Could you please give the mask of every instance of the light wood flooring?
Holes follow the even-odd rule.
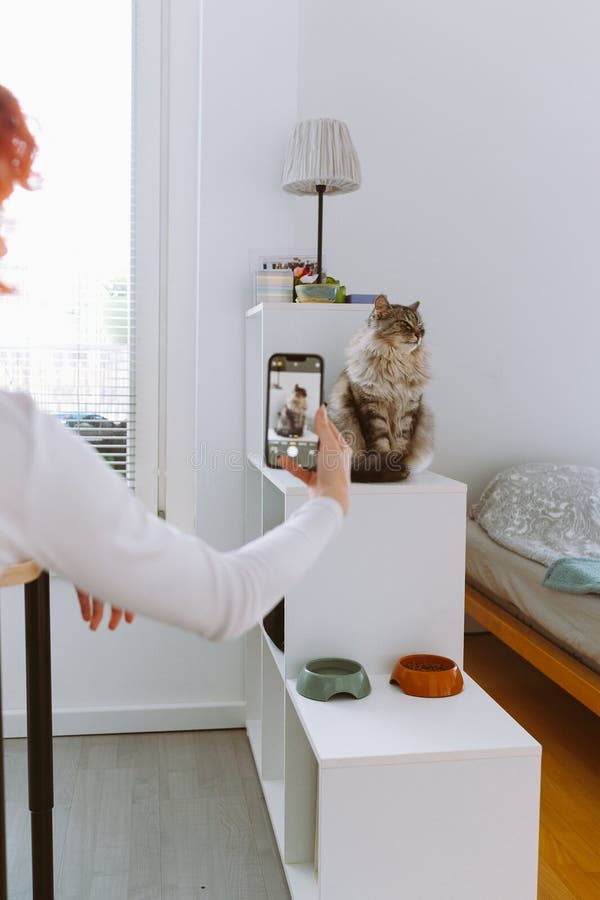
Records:
[[[54,745],[55,791],[54,831],[56,900],[286,900],[290,898],[245,732],[238,730],[176,733],[55,738]],[[10,900],[31,900],[29,817],[27,803],[26,741],[5,740],[5,772],[7,803],[7,847]]]
[[[539,882],[538,900],[598,900],[600,896],[600,719],[491,635],[468,635],[465,642],[465,670],[534,737],[542,744],[542,767]]]

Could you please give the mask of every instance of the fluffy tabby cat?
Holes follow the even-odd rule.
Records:
[[[287,398],[285,404],[279,414],[278,420],[275,430],[278,434],[287,437],[300,437],[303,435],[307,406],[307,390],[296,383],[293,390]]]
[[[411,473],[422,471],[429,466],[433,455],[433,415],[423,401],[423,390],[430,377],[428,352],[423,345],[425,328],[418,311],[419,301],[409,306],[391,305],[383,294],[376,299],[368,320],[352,339],[347,350],[345,370],[333,387],[327,410],[329,417],[342,433],[353,450],[352,480],[362,482],[382,482],[403,480]]]

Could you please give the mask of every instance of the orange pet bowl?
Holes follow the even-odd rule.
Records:
[[[422,697],[447,697],[460,693],[463,688],[463,678],[460,670],[454,661],[445,657],[427,654],[414,654],[400,658],[394,668],[390,678],[390,683],[396,682],[407,695]]]

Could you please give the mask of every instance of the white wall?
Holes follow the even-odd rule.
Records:
[[[51,578],[51,597],[53,725],[55,734],[105,733],[168,730],[208,727],[225,727],[240,723],[243,713],[236,669],[221,668],[222,648],[188,633],[138,617],[131,626],[123,624],[113,633],[107,631],[107,617],[97,633],[91,633],[81,619],[74,589],[60,578]],[[2,678],[5,738],[26,734],[23,588],[2,590]]]
[[[200,203],[200,301],[198,349],[198,492],[197,533],[224,550],[243,543],[243,366],[244,310],[253,304],[249,259],[250,248],[273,250],[293,247],[293,198],[280,188],[282,165],[288,138],[297,117],[297,63],[298,17],[297,0],[263,0],[259,3],[248,3],[243,0],[205,0],[204,9],[201,188]]]
[[[413,0],[360,2],[301,0],[302,20],[319,26],[301,31],[299,62],[299,117],[331,116],[347,120],[363,167],[364,183],[358,192],[325,200],[324,245],[331,271],[356,292],[388,292],[393,302],[422,301],[435,378],[428,391],[437,415],[436,471],[467,481],[474,497],[498,468],[523,460],[556,460],[600,464],[600,410],[597,353],[600,325],[598,248],[600,236],[600,118],[598,113],[600,6],[590,0],[567,3],[551,0],[458,0],[452,3]],[[308,247],[316,232],[316,199],[296,199],[296,244]]]

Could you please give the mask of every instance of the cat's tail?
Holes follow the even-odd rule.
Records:
[[[403,454],[393,451],[381,452],[373,451],[359,452],[353,453],[351,468],[351,478],[352,482],[369,483],[375,483],[398,482],[406,479],[410,474]]]

